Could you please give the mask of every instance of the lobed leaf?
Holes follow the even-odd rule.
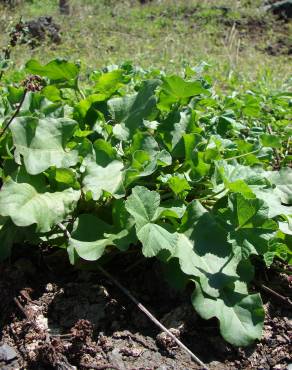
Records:
[[[28,183],[17,183],[12,180],[9,180],[4,184],[0,193],[0,215],[11,217],[14,224],[21,227],[36,224],[36,231],[42,233],[50,231],[53,226],[62,221],[73,211],[76,206],[80,196],[80,192],[72,189],[67,189],[61,192],[50,193],[45,191],[41,193],[32,185]]]

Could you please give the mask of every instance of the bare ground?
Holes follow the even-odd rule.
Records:
[[[102,274],[92,271],[76,271],[67,264],[66,256],[59,252],[53,254],[36,254],[30,259],[18,255],[10,265],[0,265],[0,289],[1,293],[0,308],[0,369],[85,369],[178,370],[201,369],[171,339],[157,329],[152,322],[109,281]],[[194,311],[189,301],[189,294],[178,293],[168,288],[161,280],[161,272],[159,266],[151,260],[133,267],[128,273],[124,272],[130,261],[123,257],[117,258],[106,267],[142,302],[212,370],[243,369],[287,369],[292,360],[292,348],[291,344],[292,332],[291,307],[272,296],[263,296],[265,304],[266,318],[262,340],[249,348],[234,348],[221,338],[216,320],[203,321]],[[286,276],[277,274],[271,270],[267,276],[271,284],[277,285],[280,290],[291,296],[291,284]],[[6,350],[12,359],[6,361],[1,348]]]

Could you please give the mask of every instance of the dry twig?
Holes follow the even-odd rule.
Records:
[[[287,297],[286,297],[275,291],[269,287],[268,287],[263,284],[256,284],[258,287],[269,293],[286,303],[290,306],[292,307],[292,303],[290,299]]]
[[[145,313],[148,318],[157,326],[171,337],[176,343],[181,348],[190,355],[192,359],[200,365],[204,370],[208,370],[208,367],[192,352],[173,334],[158,320],[152,315],[150,311],[133,296],[124,286],[120,283],[109,273],[103,268],[99,265],[99,270],[107,277],[126,295],[134,302],[141,311]]]
[[[174,340],[176,344],[189,354],[191,358],[205,370],[209,370],[207,366],[187,347],[173,334],[157,319],[151,313],[145,306],[141,303],[120,283],[109,273],[102,267],[100,266],[97,268],[109,279],[126,295],[127,295],[129,299],[133,301],[142,312],[145,313],[148,318],[157,326],[166,333]],[[59,223],[58,225],[62,231],[63,231],[67,238],[72,238],[69,232],[63,224]]]

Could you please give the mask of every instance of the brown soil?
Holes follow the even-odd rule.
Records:
[[[292,55],[292,40],[284,37],[285,38],[278,38],[278,40],[265,48],[265,51],[269,54],[274,56],[279,55]]]
[[[60,252],[53,254],[35,254],[29,259],[19,256],[9,265],[0,265],[0,289],[1,293],[0,308],[0,349],[3,342],[16,352],[17,357],[9,361],[1,359],[0,351],[0,369],[84,369],[179,370],[200,369],[171,339],[157,329],[151,321],[109,281],[101,273],[75,270],[68,265],[66,256]],[[291,351],[292,326],[291,311],[287,305],[273,297],[262,295],[265,302],[266,318],[263,337],[261,341],[248,348],[234,348],[220,337],[216,320],[204,321],[197,316],[189,302],[189,294],[176,293],[161,281],[160,267],[151,260],[133,267],[129,272],[123,272],[132,260],[122,257],[106,266],[129,290],[199,357],[213,370],[242,369],[287,369],[292,360]],[[287,296],[289,282],[285,275],[278,275],[270,271],[267,278],[276,281],[280,291],[282,286]]]

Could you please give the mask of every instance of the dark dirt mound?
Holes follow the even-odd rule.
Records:
[[[60,26],[56,24],[51,16],[42,16],[35,20],[26,21],[26,22],[21,21],[15,26],[13,31],[10,33],[11,45],[14,46],[18,43],[23,44],[28,44],[33,48],[44,42],[48,39],[52,42],[58,44],[61,42],[60,30]]]
[[[277,55],[292,55],[292,40],[291,40],[287,38],[279,38],[276,42],[266,47],[265,50],[268,54],[276,56]]]
[[[35,255],[30,259],[18,258],[9,266],[4,264],[0,268],[0,323],[1,327],[0,346],[4,344],[17,353],[17,358],[6,359],[0,358],[0,369],[94,369],[187,370],[200,368],[166,335],[158,330],[150,320],[109,281],[100,273],[74,270],[67,263],[66,256],[59,252],[51,255]],[[246,348],[235,348],[225,342],[220,336],[216,320],[203,321],[194,311],[189,302],[189,296],[169,289],[166,284],[160,282],[161,271],[159,266],[151,260],[132,268],[129,272],[123,274],[130,261],[124,257],[107,266],[131,292],[198,356],[209,365],[210,369],[285,369],[292,360],[289,344],[292,334],[291,310],[278,300],[265,300],[266,318],[263,339],[253,346]],[[284,286],[286,294],[289,282],[271,271],[269,278]]]
[[[279,18],[284,19],[291,19],[292,17],[292,1],[290,0],[283,0],[281,1],[276,1],[272,2],[272,4],[267,6],[267,10],[278,16]]]

